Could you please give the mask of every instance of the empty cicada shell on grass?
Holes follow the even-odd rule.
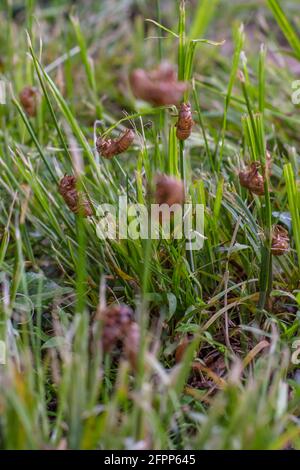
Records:
[[[97,137],[96,144],[97,151],[101,156],[105,158],[110,159],[115,156],[126,151],[133,142],[135,135],[134,131],[131,129],[127,129],[120,137],[116,139],[104,138],[101,136]]]
[[[177,75],[172,65],[165,62],[163,62],[155,69],[151,71],[147,71],[143,69],[137,69],[132,72],[129,78],[131,88],[134,95],[137,98],[148,102],[155,106],[179,105],[182,98],[183,94],[187,88],[187,83],[177,80]]]
[[[264,194],[264,178],[259,171],[261,166],[259,162],[253,162],[244,170],[240,171],[239,176],[240,184],[254,194],[261,196]]]
[[[264,195],[264,186],[265,178],[269,178],[271,176],[272,164],[272,158],[271,154],[267,149],[266,153],[265,166],[262,167],[260,162],[258,161],[253,162],[247,167],[239,173],[240,184],[254,194],[261,196]]]
[[[32,86],[27,86],[22,89],[22,90],[19,95],[19,98],[22,106],[24,110],[29,117],[35,117],[37,113],[37,109],[39,98],[39,93],[37,88]]]
[[[100,312],[100,319],[102,322],[102,348],[105,353],[111,352],[116,346],[122,348],[124,353],[131,365],[133,369],[136,369],[139,348],[140,334],[139,325],[134,320],[134,314],[132,309],[126,305],[121,304],[117,305],[112,305],[108,306]]]
[[[190,103],[182,103],[180,106],[178,115],[178,119],[176,125],[177,129],[176,130],[176,135],[179,140],[185,140],[191,135],[192,129],[194,122],[192,116],[191,106]]]
[[[163,174],[156,176],[155,181],[156,188],[155,195],[155,199],[158,204],[166,204],[170,206],[174,204],[183,204],[185,199],[185,195],[184,186],[182,181],[174,177]]]
[[[77,181],[75,176],[69,175],[65,175],[61,180],[59,184],[59,192],[62,196],[65,202],[71,211],[77,214],[82,213],[83,216],[86,217],[92,216],[93,212],[89,201],[83,195],[78,192],[76,185]]]
[[[280,256],[284,254],[289,251],[289,236],[288,232],[283,226],[279,225],[275,225],[272,230],[272,243],[271,248],[272,254],[276,256]]]
[[[122,304],[116,305],[111,305],[107,307],[101,311],[100,319],[102,320],[102,344],[104,352],[110,352],[116,345],[118,341],[123,341],[130,326],[133,321],[133,312],[131,308],[127,306]]]

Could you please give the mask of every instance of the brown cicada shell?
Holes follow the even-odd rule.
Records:
[[[77,189],[76,184],[76,177],[74,176],[65,175],[61,180],[59,184],[59,192],[62,196],[70,210],[76,214],[81,212],[84,217],[92,216],[93,212],[89,201],[85,198],[80,196]]]
[[[190,103],[182,103],[180,106],[179,110],[178,119],[176,125],[177,129],[176,131],[176,135],[179,140],[185,140],[191,135],[192,129],[194,122],[192,116],[191,106]]]
[[[134,141],[135,134],[132,129],[128,129],[117,139],[113,139],[98,137],[96,143],[97,152],[103,157],[109,159],[121,153],[125,152]]]
[[[139,325],[134,320],[134,313],[132,309],[126,305],[122,304],[112,305],[108,306],[99,312],[100,314],[98,318],[102,323],[102,333],[101,342],[102,348],[105,353],[111,352],[115,349],[119,349],[119,353],[122,350],[125,356],[128,360],[133,370],[136,370],[138,359],[138,355],[140,340],[140,332]]]
[[[104,352],[109,352],[116,346],[119,341],[123,342],[128,330],[128,329],[133,321],[133,312],[131,308],[125,305],[111,305],[102,310],[100,317],[103,323],[102,336],[102,344]]]
[[[173,177],[163,174],[157,176],[155,180],[156,188],[155,195],[155,199],[158,204],[168,204],[170,207],[174,204],[183,204],[185,199],[185,194],[183,182]]]
[[[151,71],[146,71],[143,69],[137,69],[132,72],[129,78],[131,88],[133,93],[136,98],[141,99],[150,103],[155,106],[179,105],[184,92],[187,88],[187,83],[177,80],[176,73],[173,67],[167,63],[163,63],[158,66],[158,68]]]
[[[27,86],[23,88],[23,89],[20,93],[19,98],[22,106],[24,110],[29,117],[35,117],[37,113],[37,109],[39,97],[39,94],[37,88],[31,86]]]
[[[272,230],[272,244],[271,248],[272,254],[276,256],[280,256],[284,254],[289,251],[289,237],[288,232],[285,228],[280,225],[275,225]]]
[[[251,192],[257,195],[262,196],[264,193],[264,177],[259,173],[260,163],[258,162],[254,162],[248,167],[239,173],[239,178],[241,186],[245,187]]]

